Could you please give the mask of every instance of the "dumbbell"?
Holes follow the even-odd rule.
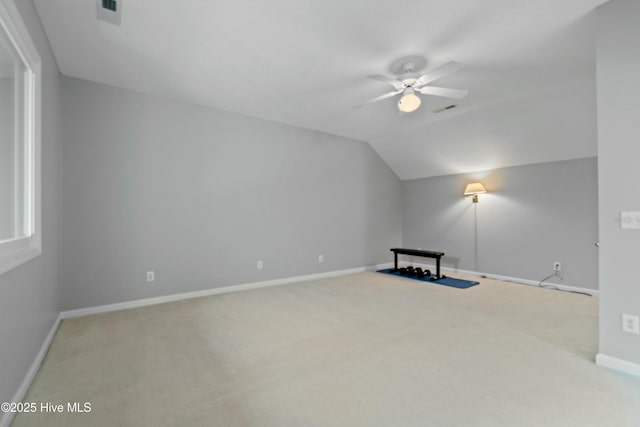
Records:
[[[425,274],[422,268],[418,267],[415,269],[416,277],[419,278],[424,278],[425,276]]]
[[[407,269],[407,271],[408,275],[413,276],[417,275],[415,270],[412,266],[408,266]]]
[[[401,275],[407,275],[408,273],[407,274],[407,269],[403,267],[402,268],[398,268],[400,269],[398,270]]]

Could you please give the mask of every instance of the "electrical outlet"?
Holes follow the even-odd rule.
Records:
[[[640,229],[640,212],[621,212],[621,229]]]
[[[257,269],[259,270],[263,269],[263,262],[262,260],[258,260],[257,263]]]
[[[318,257],[318,261],[319,263],[323,263],[324,262],[324,258],[323,254],[320,254]]]
[[[148,282],[154,282],[155,280],[155,272],[153,271],[148,271],[146,274],[147,283]]]
[[[562,263],[558,261],[555,261],[553,264],[553,268],[555,272],[560,272],[562,269]]]
[[[640,317],[636,315],[622,314],[622,330],[625,332],[635,334],[640,334]]]

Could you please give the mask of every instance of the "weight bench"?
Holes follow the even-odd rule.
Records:
[[[398,254],[414,256],[430,258],[436,259],[436,280],[441,279],[440,272],[440,261],[441,257],[445,255],[443,252],[426,251],[422,250],[412,249],[393,248],[389,250],[394,252],[394,271],[398,271]]]

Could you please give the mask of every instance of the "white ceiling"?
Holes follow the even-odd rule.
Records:
[[[545,88],[555,88],[569,82],[594,78],[594,21],[589,12],[606,0],[221,0],[118,0],[123,12],[120,27],[97,20],[95,0],[34,0],[62,73],[66,75],[181,100],[370,142],[402,179],[478,170],[485,164],[446,168],[437,157],[438,148],[448,148],[447,157],[465,156],[469,147],[462,143],[452,150],[450,142],[436,138],[417,138],[421,130],[442,125],[443,120],[464,120],[466,115]],[[423,97],[423,106],[413,114],[398,116],[395,97],[356,110],[351,106],[389,91],[388,85],[366,78],[371,74],[390,74],[391,63],[409,55],[422,55],[427,62],[424,72],[450,61],[462,62],[466,68],[437,82],[433,85],[469,89],[470,93],[453,111],[436,115],[431,111],[454,102],[445,98]],[[531,149],[529,141],[517,139],[501,148],[499,166],[557,160],[554,147]],[[576,158],[595,154],[595,148],[569,136],[563,158]],[[412,137],[411,151],[397,140]],[[411,159],[422,154],[422,163],[410,165]]]

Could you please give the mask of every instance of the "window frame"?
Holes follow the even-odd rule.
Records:
[[[25,207],[24,212],[25,236],[6,240],[0,241],[0,275],[25,263],[39,256],[42,252],[41,221],[41,76],[41,58],[15,5],[12,1],[0,1],[0,30],[4,31],[16,50],[26,68],[24,83],[24,131],[23,135],[24,161],[23,167],[24,179],[24,193]]]

